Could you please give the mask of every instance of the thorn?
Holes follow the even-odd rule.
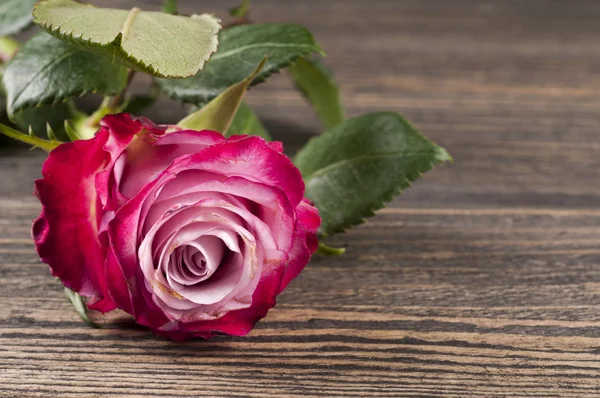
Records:
[[[50,124],[47,121],[46,126],[46,131],[48,138],[52,141],[58,141],[54,132]]]
[[[77,133],[73,128],[70,123],[69,120],[65,120],[64,123],[65,131],[67,135],[71,141],[75,141],[79,139],[81,139],[80,138]]]

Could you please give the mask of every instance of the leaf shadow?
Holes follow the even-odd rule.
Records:
[[[308,126],[285,119],[269,117],[263,117],[261,120],[272,137],[274,141],[279,141],[283,142],[286,154],[294,154],[311,138],[318,134],[316,131],[311,130]]]

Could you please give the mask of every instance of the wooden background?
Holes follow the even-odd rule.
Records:
[[[311,397],[490,396],[600,397],[600,10],[599,1],[506,0],[502,1],[439,0],[339,1],[309,0],[300,1],[254,0],[254,20],[296,22],[309,26],[328,53],[327,61],[337,74],[350,116],[387,108],[405,113],[425,134],[450,150],[456,161],[429,174],[365,225],[329,241],[348,248],[346,256],[335,258],[317,257],[280,297],[278,305],[247,338],[224,338],[180,344],[157,338],[118,315],[99,319],[106,325],[99,331],[83,325],[63,297],[61,286],[37,259],[29,235],[30,224],[40,208],[30,194],[44,157],[41,152],[3,150],[0,164],[0,396],[284,396]],[[320,128],[316,119],[282,73],[250,92],[250,99],[276,137],[292,152]],[[182,1],[183,12],[212,11],[221,14],[236,1],[189,1]],[[182,108],[166,100],[149,112],[157,121],[172,122],[184,114]],[[130,7],[134,1],[113,0],[94,3]],[[159,1],[136,2],[144,8],[157,8]]]

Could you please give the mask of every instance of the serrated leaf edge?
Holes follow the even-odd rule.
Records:
[[[390,190],[389,194],[382,196],[379,201],[369,208],[357,214],[355,218],[351,218],[345,226],[325,231],[319,231],[320,233],[324,232],[326,236],[344,232],[353,227],[362,224],[366,222],[368,218],[376,215],[376,211],[383,208],[397,196],[401,195],[404,191],[412,186],[415,181],[416,181],[426,173],[434,169],[436,165],[449,160],[436,158],[434,161],[430,162],[427,166],[416,172],[416,174],[413,179],[407,178],[396,180],[397,188]],[[432,153],[439,152],[441,149],[447,156],[447,152],[442,147],[437,147]],[[403,183],[407,184],[402,188]]]
[[[106,48],[109,46],[113,46],[113,63],[115,59],[116,51],[120,58],[124,59],[129,62],[126,66],[136,67],[147,73],[157,77],[164,78],[178,79],[190,77],[195,75],[195,73],[187,75],[173,75],[163,74],[159,72],[151,65],[149,65],[127,53],[122,49],[119,37],[124,35],[120,31],[111,42],[106,44],[91,40],[93,39],[84,38],[82,34],[78,36],[73,35],[73,32],[66,32],[62,31],[60,26],[54,27],[53,25],[37,19],[36,11],[40,5],[49,0],[42,0],[35,4],[32,13],[34,17],[33,22],[50,34],[79,48],[85,49],[86,47],[95,48]],[[200,71],[216,51],[218,47],[218,34],[222,27],[220,20],[211,14],[195,14],[189,17],[193,19],[205,16],[211,16],[216,21],[218,28],[214,34],[217,38],[217,40],[213,40],[211,44],[213,45],[207,59],[199,67]],[[96,56],[101,57],[99,54],[93,53]],[[79,41],[74,40],[79,38]]]
[[[116,95],[119,91],[114,92],[110,91],[102,91],[96,89],[92,90],[78,90],[67,96],[53,99],[45,99],[35,102],[29,101],[25,101],[22,105],[17,108],[12,108],[11,106],[7,106],[7,110],[10,121],[14,121],[14,116],[18,113],[25,110],[45,106],[55,106],[66,102],[73,98],[80,98],[88,94],[95,94],[99,92],[105,95]],[[10,105],[12,101],[8,103]]]
[[[296,45],[296,47],[307,47],[306,51],[281,64],[275,65],[273,69],[265,68],[250,84],[250,88],[267,80],[272,75],[280,72],[291,65],[294,65],[297,59],[305,57],[313,53],[317,53],[325,57],[325,53],[320,45],[316,41],[313,34],[306,28],[300,25],[294,24],[279,24],[282,25],[287,25],[304,28],[312,41],[311,45]],[[159,89],[170,98],[187,104],[199,105],[211,101],[223,92],[212,92],[211,95],[203,95],[183,96],[179,95],[173,90],[165,89],[163,85],[158,82]],[[198,73],[202,73],[201,69]],[[212,58],[207,61],[210,62]]]
[[[391,189],[387,195],[382,196],[378,202],[358,214],[345,225],[340,227],[331,229],[326,231],[319,229],[319,234],[323,236],[330,236],[338,233],[342,233],[355,226],[365,223],[368,218],[376,215],[376,211],[383,208],[397,196],[401,195],[405,190],[409,188],[425,173],[434,169],[436,165],[446,161],[453,161],[451,155],[442,147],[438,145],[420,133],[420,131],[410,122],[397,112],[376,112],[369,115],[389,115],[400,116],[414,132],[420,136],[427,142],[433,146],[431,152],[438,155],[422,169],[417,171],[413,178],[398,179],[396,183],[396,188]],[[340,162],[337,162],[333,164],[318,170],[307,176],[303,176],[306,186],[310,182],[311,178],[317,173],[328,168]],[[310,142],[320,137],[316,136],[303,147],[306,148]],[[403,182],[407,183],[405,187],[401,188]]]

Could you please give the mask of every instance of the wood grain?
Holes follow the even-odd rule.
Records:
[[[507,0],[503,2],[462,0],[317,1],[287,2],[262,0],[254,2],[254,20],[295,22],[310,26],[328,53],[327,63],[336,71],[350,116],[381,109],[398,110],[410,117],[423,132],[452,152],[456,163],[439,167],[363,226],[330,240],[330,244],[348,247],[347,255],[337,258],[317,257],[280,297],[278,305],[246,339],[225,337],[179,344],[160,339],[134,324],[122,313],[96,317],[105,327],[97,331],[82,324],[64,299],[60,285],[36,257],[29,236],[30,223],[40,209],[31,194],[33,179],[38,177],[43,153],[4,148],[0,163],[0,396],[120,396],[331,397],[476,396],[600,397],[600,135],[600,55],[598,48],[600,5],[597,1]],[[320,128],[315,118],[283,73],[251,91],[249,100],[291,153]],[[190,1],[179,1],[184,12],[207,10],[225,17],[224,10],[236,1]],[[173,122],[185,111],[165,99],[148,112],[155,120]],[[96,4],[130,7],[134,1],[110,0]],[[137,1],[144,8],[159,8],[160,1]],[[135,88],[141,90],[145,80],[138,79]]]

